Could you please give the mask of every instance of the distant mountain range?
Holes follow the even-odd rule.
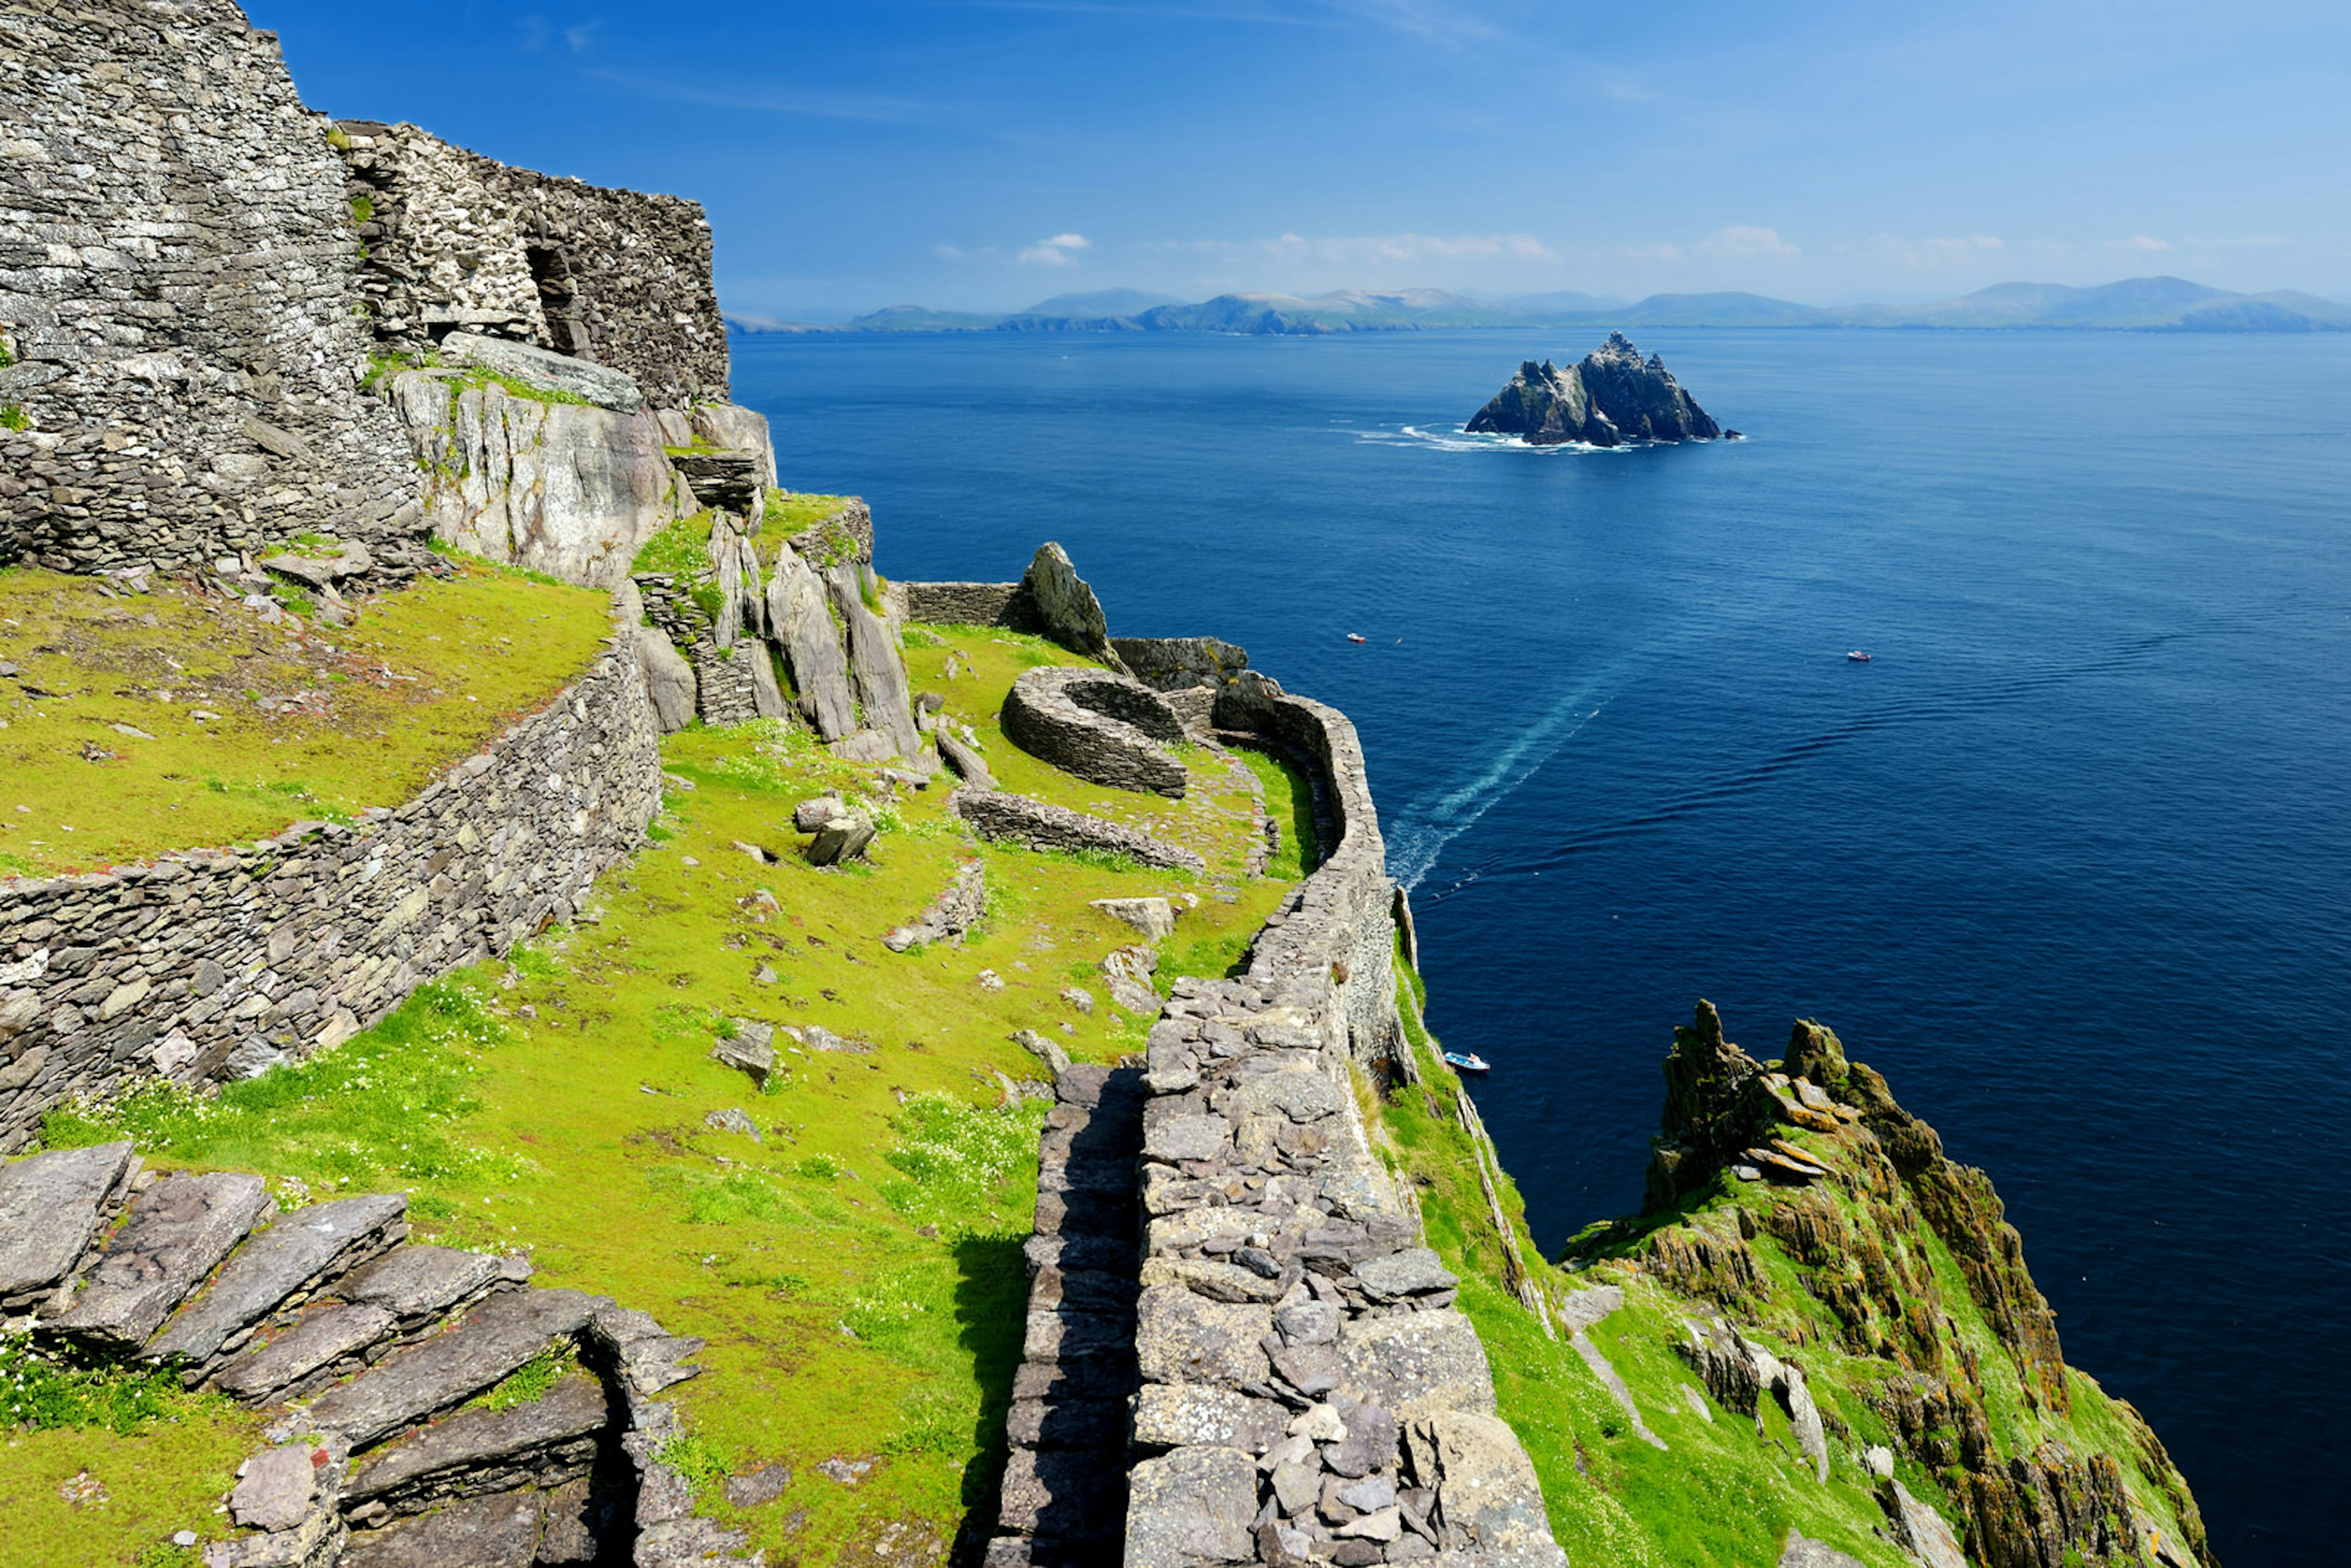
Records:
[[[1259,292],[1230,293],[1195,304],[1127,288],[1057,296],[1022,311],[1001,315],[947,312],[910,306],[891,307],[835,325],[810,325],[728,312],[728,325],[737,333],[1008,332],[1206,332],[1248,335],[1318,335],[1342,332],[1545,327],[1604,327],[2078,329],[2206,332],[2294,332],[2351,330],[2351,305],[2294,290],[2241,295],[2166,276],[2085,287],[2025,283],[1999,284],[1956,298],[1926,304],[1815,307],[1741,292],[1656,295],[1632,302],[1565,292],[1491,300],[1428,288],[1386,293],[1346,289],[1309,298]]]

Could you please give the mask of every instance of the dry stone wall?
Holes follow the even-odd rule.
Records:
[[[158,1075],[190,1083],[248,1075],[367,1028],[424,981],[574,915],[599,873],[636,849],[659,800],[658,726],[642,686],[633,636],[622,630],[579,682],[402,807],[370,812],[359,824],[300,823],[249,849],[191,852],[104,873],[0,883],[0,1150],[22,1146],[45,1111],[77,1094],[110,1094]]]
[[[1178,979],[1150,1035],[1139,1123],[1104,1116],[1103,1081],[1064,1082],[1042,1147],[1029,1318],[991,1568],[1107,1561],[1095,1500],[1118,1494],[1100,1473],[1120,1398],[1129,1391],[1123,1559],[1132,1568],[1219,1563],[1444,1563],[1479,1568],[1563,1568],[1531,1462],[1497,1410],[1491,1373],[1473,1325],[1455,1307],[1458,1281],[1426,1245],[1416,1208],[1372,1151],[1356,1096],[1364,1066],[1398,1061],[1393,891],[1357,736],[1344,716],[1249,673],[1217,684],[1215,715],[1225,739],[1256,738],[1306,765],[1332,821],[1325,858],[1259,933],[1246,976],[1227,980]],[[1128,1219],[1112,1173],[1133,1168],[1140,1211]]]
[[[300,104],[271,33],[255,31],[228,0],[26,0],[0,11],[0,335],[15,362],[0,367],[0,405],[20,409],[28,427],[0,434],[0,558],[84,573],[141,563],[174,570],[267,547],[307,529],[362,540],[393,561],[422,526],[415,474],[391,413],[359,387],[371,339],[353,309],[357,250],[328,122]]]
[[[727,397],[728,349],[711,277],[712,233],[699,204],[674,196],[608,188],[506,165],[444,141],[412,125],[346,120],[340,124],[358,237],[368,248],[360,283],[379,337],[388,345],[413,350],[459,328],[520,340],[628,372],[656,406],[674,408]]]

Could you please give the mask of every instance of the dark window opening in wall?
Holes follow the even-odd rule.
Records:
[[[591,358],[585,328],[580,318],[571,267],[562,251],[551,246],[529,245],[525,247],[528,265],[537,288],[549,336],[549,348],[583,360]]]

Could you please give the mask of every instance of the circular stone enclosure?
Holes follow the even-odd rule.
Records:
[[[1025,672],[1014,681],[999,716],[1005,734],[1023,750],[1081,779],[1110,787],[1180,798],[1186,793],[1186,779],[1183,766],[1165,747],[1186,738],[1177,713],[1155,691],[1134,679],[1094,669],[1048,666]]]

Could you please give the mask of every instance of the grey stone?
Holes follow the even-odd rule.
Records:
[[[369,1195],[310,1206],[283,1214],[245,1243],[219,1271],[209,1287],[150,1341],[142,1354],[154,1361],[178,1355],[198,1369],[206,1367],[226,1350],[235,1349],[247,1332],[294,1297],[329,1281],[396,1242],[406,1233],[404,1195]]]
[[[14,1310],[55,1290],[85,1254],[105,1218],[110,1197],[135,1175],[132,1144],[122,1141],[75,1149],[53,1151],[0,1166],[0,1308]]]
[[[998,786],[984,759],[976,749],[953,735],[944,727],[934,732],[934,739],[943,761],[957,777],[982,790],[996,790]]]
[[[1410,1423],[1406,1435],[1415,1475],[1421,1484],[1437,1490],[1447,1550],[1475,1543],[1482,1562],[1499,1568],[1566,1568],[1566,1555],[1552,1540],[1540,1486],[1531,1463],[1508,1425],[1491,1415],[1447,1410]]]
[[[1216,1444],[1261,1455],[1281,1436],[1289,1412],[1273,1400],[1252,1397],[1227,1388],[1192,1385],[1145,1383],[1137,1393],[1133,1423],[1133,1441],[1155,1448]]]
[[[1211,1160],[1232,1151],[1232,1126],[1223,1117],[1213,1115],[1176,1115],[1155,1118],[1146,1124],[1143,1150],[1145,1158],[1170,1162]]]
[[[228,1362],[214,1381],[223,1391],[249,1405],[272,1402],[378,1343],[395,1330],[394,1314],[377,1306],[355,1307],[326,1304],[307,1313],[298,1324],[263,1347],[248,1351]]]
[[[318,1497],[319,1467],[314,1460],[314,1450],[308,1443],[296,1443],[267,1449],[246,1460],[229,1501],[231,1518],[240,1526],[265,1531],[283,1531],[297,1528],[308,1518]]]
[[[725,1483],[724,1491],[728,1506],[738,1509],[755,1508],[772,1501],[789,1487],[794,1473],[787,1464],[770,1463],[739,1475],[729,1476]]]
[[[1113,950],[1102,960],[1101,967],[1113,1001],[1126,1011],[1147,1017],[1159,1012],[1160,1000],[1149,979],[1156,968],[1156,955],[1142,946],[1129,946]]]
[[[1185,738],[1181,719],[1163,697],[1134,679],[1095,669],[1048,666],[1025,670],[1017,676],[1002,706],[1000,720],[1005,735],[1024,751],[1081,779],[1108,787],[1182,798],[1187,789],[1187,773],[1166,746]]]
[[[355,1449],[362,1448],[412,1424],[456,1406],[492,1386],[558,1340],[576,1333],[588,1322],[595,1302],[590,1298],[570,1291],[530,1290],[496,1294],[454,1329],[389,1356],[351,1381],[327,1392],[311,1405],[308,1418],[319,1430],[339,1434]]]
[[[1318,1463],[1287,1462],[1275,1466],[1271,1472],[1270,1482],[1282,1513],[1295,1518],[1313,1508],[1320,1493],[1323,1475]]]
[[[1141,1270],[1141,1283],[1146,1286],[1164,1283],[1180,1284],[1210,1300],[1235,1302],[1270,1303],[1280,1299],[1283,1289],[1278,1279],[1265,1278],[1246,1268],[1213,1260],[1155,1258],[1148,1260]]]
[[[826,585],[794,549],[780,549],[765,594],[769,632],[783,653],[792,677],[799,710],[823,741],[842,739],[858,728],[856,699],[838,632],[828,610]]]
[[[749,1137],[755,1142],[764,1142],[760,1131],[746,1113],[739,1108],[730,1107],[705,1113],[705,1124],[712,1129],[734,1133]]]
[[[272,1206],[266,1184],[258,1176],[236,1172],[170,1174],[131,1202],[128,1218],[108,1239],[99,1258],[75,1292],[69,1309],[51,1325],[58,1333],[111,1348],[129,1349],[144,1343],[169,1313],[238,1245]]]
[[[592,404],[623,413],[633,413],[643,406],[643,396],[634,378],[624,372],[520,342],[458,330],[444,337],[440,345],[444,359],[455,363],[478,365],[544,391],[575,395]]]
[[[469,1476],[469,1486],[479,1486],[479,1476],[546,1484],[571,1478],[560,1472],[581,1467],[593,1451],[592,1439],[611,1424],[611,1414],[605,1392],[593,1376],[575,1371],[563,1376],[540,1398],[501,1409],[466,1408],[381,1450],[344,1486],[345,1506],[434,1490],[454,1476]]]
[[[845,805],[838,795],[827,795],[802,801],[796,806],[793,814],[793,824],[796,831],[802,833],[814,833],[821,830],[827,822],[846,814]]]
[[[1235,1448],[1221,1447],[1178,1448],[1161,1457],[1139,1461],[1130,1472],[1124,1568],[1196,1568],[1202,1563],[1249,1562],[1257,1554],[1251,1525],[1259,1510],[1255,1467],[1249,1456]]]
[[[1018,794],[964,786],[949,797],[949,808],[982,837],[1036,849],[1058,851],[1103,850],[1124,855],[1144,865],[1206,873],[1206,862],[1196,852],[1164,841],[1113,822]]]
[[[782,719],[790,716],[794,710],[786,696],[778,679],[774,660],[763,643],[749,655],[757,711],[761,718]]]
[[[1358,1262],[1353,1270],[1367,1297],[1375,1301],[1386,1301],[1457,1288],[1459,1279],[1446,1270],[1433,1249],[1417,1248]]]
[[[776,1062],[772,1027],[753,1020],[735,1019],[735,1034],[718,1040],[709,1053],[711,1059],[747,1073],[758,1086],[765,1088],[775,1070]]]
[[[1326,1344],[1334,1343],[1344,1316],[1339,1303],[1315,1299],[1283,1303],[1276,1308],[1273,1317],[1275,1329],[1291,1344]]]
[[[1914,1497],[1899,1480],[1889,1479],[1881,1482],[1877,1490],[1878,1501],[1886,1511],[1895,1540],[1926,1568],[1967,1568],[1967,1560],[1949,1526],[1934,1508]]]
[[[699,691],[693,667],[659,628],[638,624],[632,629],[643,688],[664,735],[684,728],[695,716]]]
[[[1828,1546],[1821,1542],[1808,1539],[1792,1528],[1777,1563],[1777,1568],[1865,1568],[1859,1560]]]
[[[1318,1397],[1336,1387],[1343,1374],[1343,1366],[1332,1343],[1289,1344],[1270,1354],[1273,1369],[1293,1388],[1309,1398]]]
[[[523,1490],[454,1500],[430,1513],[396,1521],[384,1528],[353,1532],[341,1558],[342,1568],[529,1568],[538,1555],[540,1508],[536,1491]]]
[[[893,630],[864,601],[873,583],[870,568],[862,561],[843,561],[821,573],[833,608],[845,630],[850,679],[862,707],[866,727],[883,734],[899,757],[913,758],[918,754],[922,736],[913,718],[909,688]]]
[[[1564,1291],[1556,1300],[1553,1314],[1559,1325],[1572,1332],[1588,1330],[1622,1307],[1624,1300],[1623,1289],[1614,1284]]]
[[[1338,1113],[1348,1103],[1344,1090],[1324,1074],[1309,1067],[1298,1070],[1270,1072],[1243,1083],[1228,1096],[1228,1104],[1234,1113],[1278,1113],[1294,1123],[1308,1123]]]
[[[1395,1463],[1398,1451],[1399,1422],[1389,1410],[1376,1404],[1350,1402],[1333,1406],[1340,1410],[1343,1434],[1338,1443],[1326,1445],[1322,1451],[1325,1467],[1343,1478],[1362,1478]]]
[[[1019,595],[1032,610],[1045,635],[1063,646],[1123,673],[1125,667],[1109,641],[1105,615],[1091,586],[1078,576],[1069,556],[1058,543],[1049,542],[1040,548],[1021,580]]]
[[[829,866],[861,858],[875,835],[874,824],[862,816],[845,815],[830,820],[820,828],[808,847],[807,857],[812,865]]]
[[[402,1332],[409,1332],[487,1291],[499,1278],[499,1262],[494,1258],[451,1248],[422,1244],[402,1246],[352,1271],[332,1288],[330,1295],[357,1306],[380,1308],[391,1313]]]
[[[1465,1317],[1450,1309],[1349,1322],[1342,1328],[1337,1347],[1345,1371],[1340,1387],[1352,1396],[1383,1406],[1406,1419],[1445,1410],[1490,1415],[1496,1406],[1491,1373],[1474,1330]]]
[[[1012,1040],[1037,1059],[1050,1071],[1058,1076],[1071,1066],[1071,1061],[1067,1051],[1060,1044],[1029,1030],[1022,1030],[1012,1035]]]
[[[365,544],[355,540],[340,544],[335,556],[323,558],[287,553],[266,557],[258,563],[264,570],[292,578],[316,590],[329,590],[338,580],[367,574],[374,569],[374,559]]]
[[[1890,1448],[1881,1445],[1872,1445],[1864,1450],[1864,1466],[1868,1474],[1876,1480],[1890,1479],[1894,1472],[1894,1458]]]
[[[1147,943],[1155,944],[1165,940],[1174,934],[1178,913],[1165,897],[1098,898],[1091,901],[1091,906],[1135,929]]]
[[[1270,1331],[1270,1312],[1266,1306],[1210,1301],[1176,1284],[1145,1287],[1138,1300],[1133,1341],[1143,1377],[1149,1382],[1216,1384],[1235,1387],[1263,1382],[1270,1368],[1260,1343]]]

